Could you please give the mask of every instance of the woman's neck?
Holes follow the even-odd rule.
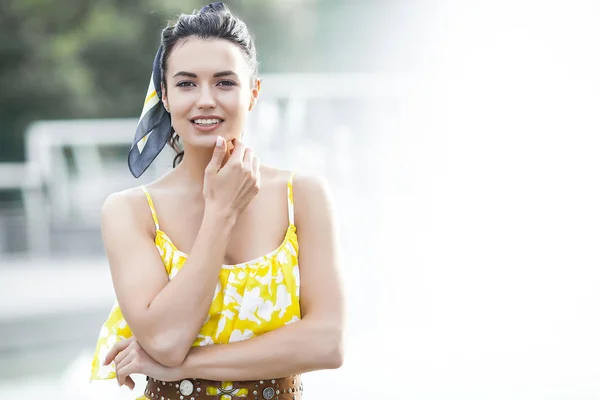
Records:
[[[209,163],[213,156],[214,148],[202,147],[193,148],[193,147],[185,150],[184,156],[180,164],[177,168],[186,180],[190,181],[191,184],[198,185],[203,185],[205,176],[205,171]],[[232,146],[231,142],[227,142],[228,150],[223,161],[223,166],[229,157],[232,150]]]

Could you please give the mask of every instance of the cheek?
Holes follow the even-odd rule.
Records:
[[[248,114],[248,102],[246,102],[244,97],[238,92],[237,94],[229,96],[226,103],[222,103],[223,109],[228,120],[228,128],[237,136],[241,134],[245,128]]]
[[[194,106],[195,102],[195,99],[192,92],[181,92],[179,93],[173,94],[168,97],[169,104],[171,112],[173,116],[184,114],[188,112],[190,108]]]
[[[221,102],[229,107],[237,107],[241,105],[242,99],[242,94],[238,91],[230,90],[232,91],[224,91],[221,93],[219,95]]]

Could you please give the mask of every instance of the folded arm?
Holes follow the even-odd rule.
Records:
[[[140,189],[110,195],[103,206],[101,229],[116,295],[123,315],[140,345],[153,359],[166,366],[178,366],[185,358],[205,319],[212,299],[231,230],[235,222],[234,215],[206,208],[203,221],[185,266],[170,282],[154,241],[154,231],[145,197]]]

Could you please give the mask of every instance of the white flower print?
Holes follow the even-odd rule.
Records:
[[[290,255],[294,257],[298,256],[297,255],[296,249],[295,249],[293,244],[288,242],[285,247],[289,252]]]
[[[258,317],[264,320],[271,320],[271,315],[273,311],[273,304],[270,300],[265,301],[260,295],[260,287],[256,287],[246,293],[239,310],[239,320],[249,320],[258,324],[262,323]]]
[[[286,285],[280,284],[282,285],[278,285],[277,290],[276,303],[273,311],[280,310],[279,318],[283,318],[287,309],[292,303],[291,294],[290,294]]]
[[[280,264],[283,265],[287,265],[289,261],[289,256],[287,252],[285,251],[285,247],[278,252],[277,257],[276,257]]]
[[[230,283],[228,283],[224,292],[224,296],[223,303],[224,301],[224,306],[228,306],[228,305],[233,303],[237,305],[239,305],[242,301],[242,295],[238,293],[238,287]],[[235,306],[238,307],[240,306]]]
[[[273,277],[272,272],[270,267],[264,269],[268,272],[263,276],[257,275],[253,278],[260,283],[265,286],[269,285],[273,279]]]
[[[292,270],[293,275],[295,279],[296,293],[296,297],[300,296],[300,273],[299,266],[297,265],[295,265]]]
[[[172,260],[174,256],[174,250],[172,246],[161,246],[164,250],[161,258],[164,260]]]
[[[273,282],[276,284],[280,284],[284,281],[285,277],[283,273],[278,273],[274,278]]]
[[[223,310],[219,319],[217,331],[215,336],[218,338],[224,330],[227,322],[227,319],[231,320],[234,316],[233,312],[229,310]]]
[[[271,321],[272,315],[274,311],[274,304],[269,300],[265,301],[262,299],[260,299],[257,309],[257,315],[262,319],[267,321]]]
[[[232,331],[229,341],[231,343],[240,341],[248,339],[254,336],[254,334],[252,330],[247,329],[246,328],[242,334],[242,330],[236,329]]]
[[[106,343],[109,348],[112,348],[117,342],[117,336],[116,334],[112,334],[107,338]]]
[[[217,283],[213,296],[212,302],[214,302],[217,297],[221,291],[222,290],[222,286],[220,280]]]
[[[98,353],[98,360],[100,365],[97,374],[102,379],[107,379],[111,372],[115,372],[114,366],[114,362],[106,366],[103,365],[105,359],[110,349],[109,346],[104,345],[100,347]]]
[[[196,337],[200,339],[201,339],[199,346],[213,345],[214,343],[213,338],[210,336],[205,336],[200,334]]]
[[[109,332],[108,328],[104,325],[103,325],[100,332],[99,337],[100,339],[104,339],[108,337],[109,333]]]

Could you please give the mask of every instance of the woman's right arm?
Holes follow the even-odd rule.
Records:
[[[183,361],[202,326],[208,313],[229,239],[229,235],[237,217],[258,191],[258,163],[249,151],[245,151],[241,142],[222,169],[218,168],[224,156],[224,149],[215,148],[215,154],[206,171],[204,190],[206,203],[202,223],[184,268],[169,282],[162,260],[155,246],[153,234],[141,220],[141,215],[134,205],[131,194],[125,192],[109,196],[103,207],[101,229],[116,295],[123,314],[136,339],[148,354],[158,362],[166,366],[178,366]]]

